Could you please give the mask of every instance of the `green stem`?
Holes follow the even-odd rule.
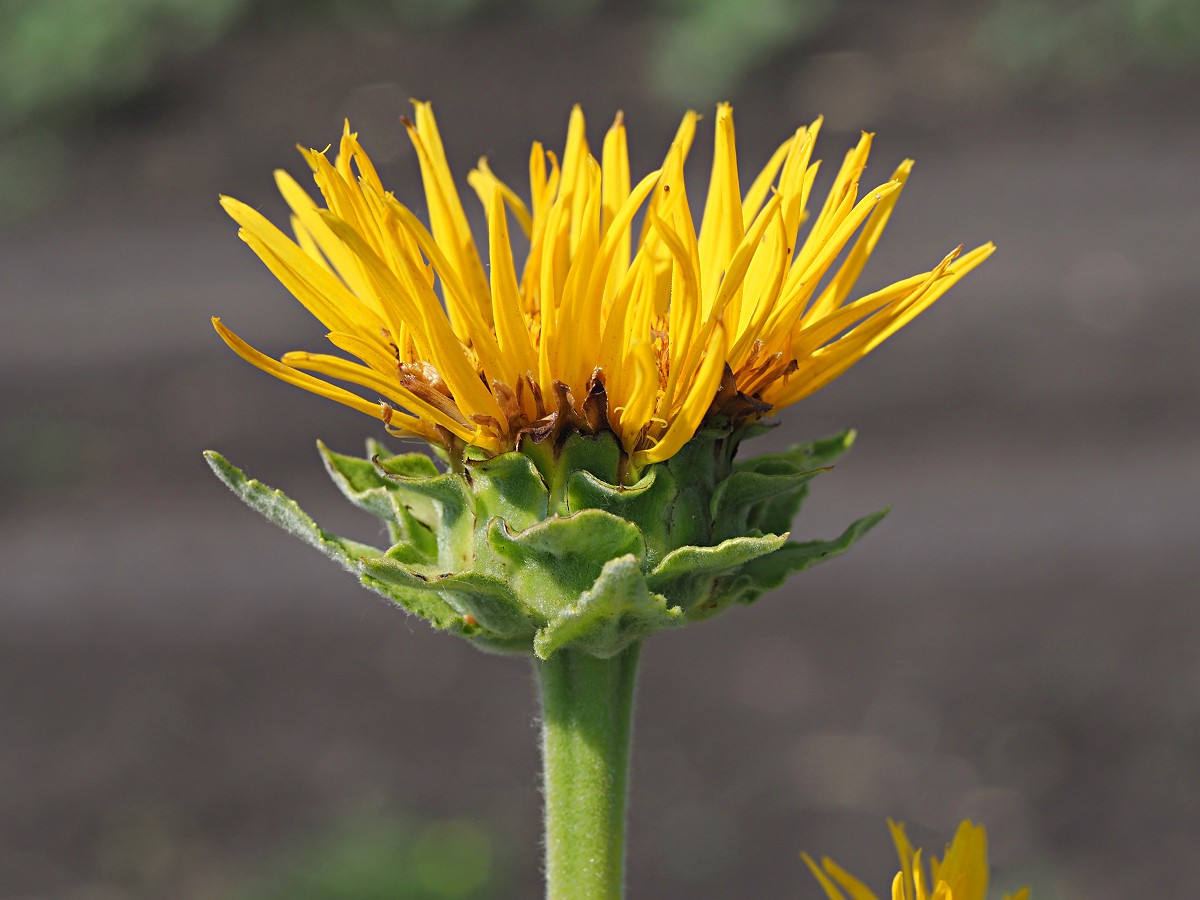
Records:
[[[537,665],[542,703],[547,899],[552,900],[617,900],[623,896],[625,814],[633,702],[639,647],[636,643],[611,659],[599,659],[577,651],[563,650]]]

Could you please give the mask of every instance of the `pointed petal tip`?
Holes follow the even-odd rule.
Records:
[[[326,146],[325,150],[319,151],[313,148],[298,143],[294,146],[311,169],[316,170],[316,158],[322,155],[330,149],[330,146]]]
[[[898,191],[903,187],[904,183],[901,179],[894,178],[875,188],[873,192],[873,198],[877,203],[885,199]],[[854,187],[857,189],[857,182]]]
[[[210,318],[214,328],[218,334],[226,344],[233,348],[233,340],[232,333],[228,327],[224,325],[219,317],[214,316]]]

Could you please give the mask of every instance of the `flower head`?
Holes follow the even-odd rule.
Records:
[[[983,827],[966,820],[961,823],[942,860],[930,855],[928,875],[922,863],[921,849],[914,850],[906,835],[903,823],[888,822],[899,858],[901,868],[892,882],[891,900],[986,900],[989,876],[986,833]],[[825,856],[819,866],[806,854],[801,855],[831,900],[846,900],[847,895],[853,900],[876,900],[876,896],[860,881]],[[1028,900],[1028,887],[1004,896],[1004,900]]]
[[[707,420],[748,421],[795,402],[833,380],[926,308],[993,251],[992,244],[947,255],[935,268],[850,302],[850,293],[908,178],[912,163],[905,160],[888,181],[858,196],[872,136],[866,133],[845,159],[819,210],[810,195],[817,169],[812,150],[822,120],[800,128],[784,141],[745,190],[740,183],[731,107],[716,109],[714,165],[697,233],[682,174],[699,116],[685,115],[661,169],[632,182],[621,115],[608,130],[598,159],[589,151],[582,112],[573,109],[562,159],[535,142],[530,156],[530,203],[494,175],[483,158],[467,178],[486,210],[488,266],[483,262],[450,170],[430,104],[416,103],[415,121],[404,120],[419,161],[429,215],[428,227],[385,188],[348,122],[333,162],[324,151],[303,151],[324,202],[321,206],[285,172],[275,177],[289,207],[294,240],[245,203],[222,197],[243,238],[283,284],[329,331],[328,340],[345,355],[293,351],[276,360],[254,349],[214,318],[218,333],[238,354],[276,377],[381,419],[388,429],[447,445],[468,444],[493,454],[512,450],[524,435],[612,430],[637,467],[674,456]],[[518,274],[510,239],[510,216],[529,241],[529,252]]]

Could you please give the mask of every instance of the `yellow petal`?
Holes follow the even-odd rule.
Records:
[[[431,105],[425,102],[414,101],[416,123],[404,120],[411,141],[417,152],[428,205],[432,232],[439,246],[450,261],[469,293],[477,314],[485,318],[490,315],[487,281],[463,208],[448,165]],[[465,335],[455,327],[461,338]]]
[[[240,236],[301,303],[329,329],[351,331],[361,328],[383,328],[382,320],[364,305],[327,269],[319,264],[260,214],[245,204],[230,197],[221,197],[221,204],[226,211],[241,227]]]
[[[494,175],[489,166],[486,157],[481,157],[477,164],[477,168],[468,175],[468,181],[475,190],[485,208],[489,208],[490,194],[493,189],[499,190],[504,202],[513,213],[526,237],[531,238],[533,220],[527,207],[514,190]]]
[[[826,874],[812,859],[807,853],[802,853],[801,857],[820,884],[827,896],[828,900],[846,900],[846,898],[833,882]],[[822,862],[828,863],[828,858],[823,858]]]
[[[213,326],[224,341],[236,354],[259,369],[285,382],[340,403],[377,419],[383,418],[380,404],[368,401],[350,392],[299,371],[256,350],[227,328],[217,317],[212,317]]]
[[[714,332],[706,354],[692,383],[684,389],[684,399],[678,414],[673,417],[656,444],[648,449],[634,454],[634,462],[638,467],[670,458],[692,437],[712,403],[724,372],[727,347],[725,329],[718,324]]]
[[[913,160],[906,160],[893,172],[892,181],[899,186],[886,198],[877,204],[849,254],[832,281],[815,304],[817,310],[834,309],[841,305],[853,287],[890,217],[913,166]]]
[[[798,130],[795,134],[780,145],[748,189],[742,202],[743,223],[747,229],[756,217],[770,191],[773,183],[793,145],[803,134],[802,130]]]
[[[849,894],[850,900],[877,900],[876,896],[859,880],[828,858],[823,858],[822,864],[826,872]]]
[[[230,345],[261,368],[294,383],[450,445],[465,440],[493,453],[512,448],[516,436],[565,386],[578,403],[598,372],[608,393],[609,426],[620,438],[635,467],[669,458],[701,428],[726,371],[744,393],[778,407],[796,401],[836,378],[933,303],[991,252],[990,244],[849,303],[850,292],[889,219],[912,163],[902,162],[892,181],[859,198],[859,186],[872,142],[868,133],[847,153],[803,243],[798,240],[819,166],[812,154],[821,119],[797,130],[778,147],[742,195],[731,107],[720,104],[714,124],[714,156],[698,234],[683,175],[699,117],[684,115],[660,172],[632,180],[624,119],[618,113],[597,160],[589,150],[582,110],[572,109],[562,159],[535,142],[530,153],[528,205],[481,160],[468,177],[487,217],[490,274],[477,251],[430,105],[415,101],[414,122],[404,121],[418,158],[429,213],[428,226],[386,190],[356,134],[346,122],[333,159],[326,151],[303,150],[321,197],[312,196],[284,172],[275,177],[289,208],[293,240],[245,204],[225,198],[221,202],[241,227],[240,235],[287,289],[326,326],[329,342],[362,363],[337,356],[296,352],[271,361],[224,331]],[[389,401],[380,406],[312,376],[309,371],[363,386]],[[508,217],[510,210],[530,242],[519,280]],[[858,900],[864,889],[839,869],[823,870]],[[903,900],[927,900],[911,869]],[[980,900],[952,880],[945,883],[958,900]],[[632,221],[644,217],[635,241]]]
[[[537,359],[523,314],[508,232],[504,203],[501,192],[494,188],[488,208],[489,240],[489,254],[491,262],[491,291],[499,354],[503,357],[502,377],[507,384],[514,385],[523,376],[536,370]]]
[[[602,148],[603,220],[601,226],[601,234],[606,240],[631,192],[631,180],[626,133],[622,114],[618,112],[616,119],[606,135]],[[617,225],[617,232],[608,279],[618,284],[628,269],[631,257],[631,234],[626,223],[624,227]]]
[[[469,425],[450,398],[437,399],[436,392],[431,392],[431,399],[421,398],[399,383],[382,377],[372,369],[332,355],[311,353],[304,351],[293,351],[285,355],[281,361],[284,365],[321,374],[343,381],[348,381],[373,390],[410,410],[422,419],[442,426],[466,440],[470,440],[474,434],[475,428]]]
[[[915,852],[906,834],[904,824],[888,819],[887,823],[896,849],[900,864],[904,890],[903,895],[904,900],[914,900],[914,864]]]
[[[480,414],[502,419],[503,415],[494,397],[479,378],[474,366],[466,355],[462,345],[454,334],[431,288],[410,269],[399,274],[392,271],[370,250],[356,233],[331,216],[326,219],[336,233],[360,258],[379,292],[399,296],[412,296],[418,300],[424,329],[416,333],[419,341],[424,340],[423,354],[434,366],[450,388],[460,408],[468,415]]]
[[[698,242],[701,269],[704,312],[707,316],[713,307],[719,288],[723,287],[722,276],[744,235],[741,196],[738,178],[732,110],[728,104],[720,104],[717,111],[714,150],[714,159]]]

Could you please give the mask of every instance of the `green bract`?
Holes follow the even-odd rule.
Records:
[[[359,577],[362,583],[438,628],[456,633],[491,651],[535,653],[542,660],[567,647],[606,659],[651,633],[713,616],[734,603],[750,603],[794,573],[843,552],[884,516],[886,510],[856,521],[833,541],[788,542],[788,529],[807,492],[808,483],[853,443],[853,431],[735,463],[734,455],[747,430],[711,429],[701,431],[671,459],[631,473],[613,434],[571,434],[564,442],[523,440],[519,450],[488,458],[471,448],[444,473],[423,453],[393,455],[369,441],[367,459],[343,455],[318,445],[328,473],[348,499],[384,521],[391,546],[383,550],[325,532],[288,497],[247,477],[214,451],[206,454],[212,469],[241,499],[284,529],[323,551]]]

